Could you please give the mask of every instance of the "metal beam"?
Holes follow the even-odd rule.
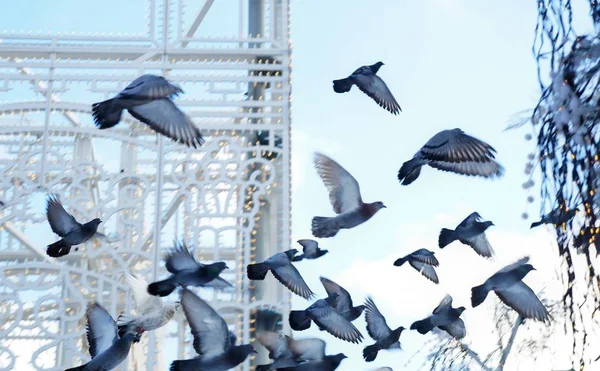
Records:
[[[46,261],[46,262],[59,267],[60,265],[56,263],[56,261],[51,258],[46,254],[44,250],[40,248],[33,243],[11,222],[7,221],[3,225],[7,232],[11,234],[15,238],[23,245],[33,252],[39,257]]]
[[[186,34],[185,38],[190,38],[194,35],[210,8],[213,4],[215,0],[206,0],[202,8],[196,17],[190,28]],[[183,40],[180,47],[185,48],[189,44],[190,40]]]

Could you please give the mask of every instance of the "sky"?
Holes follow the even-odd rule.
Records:
[[[310,223],[313,216],[334,216],[326,190],[311,164],[314,151],[321,151],[345,167],[359,182],[365,202],[382,201],[388,206],[365,224],[318,242],[331,253],[318,260],[296,264],[312,291],[324,295],[318,276],[326,276],[347,288],[357,305],[370,294],[392,328],[425,318],[446,294],[452,294],[455,305],[469,308],[463,315],[468,334],[464,341],[483,355],[489,350],[493,294],[477,309],[470,308],[470,287],[478,285],[504,265],[528,254],[537,270],[524,279],[537,292],[543,289],[549,296],[557,295],[555,250],[551,234],[544,228],[528,229],[539,210],[537,191],[531,204],[522,185],[527,179],[523,169],[534,143],[524,139],[529,129],[503,131],[516,113],[532,107],[539,97],[535,63],[531,52],[536,16],[536,2],[517,0],[486,2],[475,0],[431,0],[307,1],[292,1],[293,82],[292,103],[292,241],[311,237]],[[505,177],[494,181],[459,176],[425,168],[416,182],[407,187],[398,184],[396,172],[429,138],[441,130],[458,128],[491,144],[498,152],[497,159],[506,169]],[[39,3],[25,1],[20,16],[0,15],[7,29],[62,30],[65,24],[87,32],[85,21],[71,13],[89,12],[104,20],[100,31],[142,32],[143,27],[123,21],[140,1],[129,2],[115,15],[109,7],[62,1],[52,2],[54,14],[39,12]],[[383,366],[409,370],[420,370],[420,358],[410,358],[433,336],[407,331],[401,335],[402,351],[381,352],[376,361],[368,364],[361,359],[362,348],[372,343],[365,330],[363,319],[354,322],[366,338],[361,345],[346,344],[313,328],[294,336],[317,336],[327,341],[327,354],[342,352],[349,356],[337,370],[343,371],[368,370]],[[380,73],[404,111],[395,116],[382,109],[356,88],[345,94],[334,94],[331,81],[349,75],[359,66],[384,61]],[[487,233],[498,258],[487,262],[465,246],[455,243],[440,251],[436,246],[440,228],[453,228],[474,210],[495,224]],[[394,260],[421,247],[435,251],[439,261],[440,286],[432,284],[408,266],[393,267]],[[557,368],[569,368],[562,353],[535,365],[521,359],[519,364],[509,357],[508,370],[547,370],[551,364]],[[207,17],[206,29],[213,30],[231,21],[219,0],[221,18]],[[305,309],[310,303],[296,296],[292,302],[293,309]],[[542,325],[530,324],[527,331],[537,332]],[[527,221],[521,217],[525,211],[532,216]],[[562,344],[559,336],[549,342]]]

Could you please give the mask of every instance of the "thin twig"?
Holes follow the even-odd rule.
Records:
[[[498,367],[496,371],[503,371],[504,367],[504,366],[512,348],[518,329],[521,325],[523,322],[523,318],[519,315],[512,329],[511,335],[505,347],[500,360]]]

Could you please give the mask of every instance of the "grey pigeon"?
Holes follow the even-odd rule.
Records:
[[[401,266],[407,261],[413,268],[419,272],[425,277],[437,284],[439,283],[438,277],[434,267],[439,266],[439,262],[432,251],[422,248],[411,253],[403,257],[398,259],[394,262],[394,266]]]
[[[257,339],[269,352],[269,358],[275,361],[270,364],[257,366],[255,371],[262,371],[273,370],[288,367],[294,367],[302,362],[317,361],[322,360],[325,356],[325,350],[326,344],[322,339],[313,338],[296,340],[286,335],[268,331],[258,332]]]
[[[294,249],[290,249],[286,251],[277,253],[261,263],[251,264],[247,265],[247,275],[250,280],[264,280],[268,271],[272,273],[275,278],[292,292],[306,299],[310,299],[314,294],[310,289],[298,271],[291,262],[298,250]]]
[[[333,81],[333,88],[336,93],[345,93],[350,91],[353,85],[356,85],[360,90],[371,98],[381,107],[395,115],[402,111],[399,105],[383,80],[377,74],[378,70],[385,64],[382,61],[369,66],[362,66],[353,72],[349,77]]]
[[[193,339],[193,348],[199,356],[188,360],[176,360],[171,363],[170,371],[191,371],[200,370],[223,371],[237,367],[240,363],[244,362],[249,355],[257,352],[251,344],[236,346],[236,335],[230,331],[226,322],[213,308],[195,294],[184,287],[181,291],[181,305],[191,328]]]
[[[292,329],[296,331],[304,330],[310,327],[311,320],[315,322],[319,328],[324,330],[339,339],[353,343],[361,343],[363,336],[355,326],[341,314],[333,308],[333,303],[338,295],[334,294],[325,299],[320,299],[315,302],[305,310],[295,311],[291,311],[289,315],[289,322]]]
[[[494,256],[494,252],[486,236],[485,232],[489,227],[495,225],[490,221],[481,222],[481,217],[477,212],[473,212],[468,216],[453,230],[442,228],[439,237],[439,247],[443,248],[454,241],[458,240],[462,243],[471,247],[478,254],[483,257],[490,258]]]
[[[569,221],[579,212],[578,208],[569,209],[565,212],[560,208],[556,208],[549,213],[543,216],[540,221],[532,223],[530,228],[534,228],[540,225],[545,224],[561,225]]]
[[[450,295],[446,295],[436,308],[433,310],[432,315],[422,320],[413,323],[410,328],[415,329],[421,334],[426,334],[434,328],[437,327],[446,332],[456,339],[462,339],[466,334],[466,330],[464,322],[459,317],[464,312],[465,307],[452,308],[452,298]]]
[[[304,259],[316,259],[328,253],[328,250],[324,250],[318,247],[318,242],[310,239],[302,239],[297,241],[303,248],[303,254],[294,257],[293,260],[294,262],[298,261],[302,261]]]
[[[339,354],[325,356],[322,360],[305,362],[293,367],[279,368],[278,371],[333,371],[337,369],[342,361],[348,357],[342,353],[337,353]]]
[[[196,148],[204,143],[202,135],[189,116],[180,110],[171,99],[184,91],[172,84],[163,77],[149,74],[145,74],[137,78],[113,98],[92,105],[92,114],[96,125],[101,129],[111,128],[118,124],[121,119],[122,111],[126,110],[135,118],[148,125],[157,132],[177,142]]]
[[[136,316],[123,313],[117,318],[117,323],[120,336],[134,328],[142,328],[146,331],[155,330],[167,324],[174,316],[180,305],[178,302],[172,303],[165,303],[158,297],[149,295],[147,292],[148,283],[144,280],[133,276],[127,272],[126,278],[134,297],[136,305]]]
[[[428,165],[439,170],[470,176],[478,176],[488,178],[502,177],[504,171],[503,167],[495,161],[495,149],[488,144],[466,134],[459,127],[451,130],[444,130],[435,135],[415,154],[413,158],[403,164],[398,173],[398,180],[404,185],[409,185],[417,179],[423,166]]]
[[[379,351],[386,349],[401,349],[399,339],[402,332],[405,328],[401,326],[393,330],[388,326],[386,320],[377,307],[371,297],[368,297],[365,302],[366,308],[365,317],[367,325],[367,330],[371,338],[377,342],[365,347],[363,351],[363,357],[367,362],[371,362],[375,360]]]
[[[139,341],[141,335],[145,330],[141,328],[133,329],[119,337],[116,323],[107,311],[102,306],[94,302],[88,304],[86,313],[87,321],[87,336],[89,347],[89,351],[92,359],[87,363],[83,365],[65,370],[66,371],[107,371],[115,368],[126,359],[130,350],[132,343]]]
[[[184,242],[176,242],[174,249],[169,252],[165,257],[165,268],[172,274],[169,278],[148,285],[147,292],[152,295],[164,297],[172,293],[177,286],[198,286],[218,288],[225,288],[232,285],[220,277],[221,272],[229,267],[223,262],[217,262],[209,264],[202,264],[196,260]]]
[[[367,221],[381,209],[386,207],[382,202],[364,203],[361,197],[359,185],[355,178],[337,163],[328,157],[319,153],[315,153],[314,162],[317,171],[329,193],[330,202],[337,216],[335,217],[314,217],[312,221],[312,235],[319,238],[334,237],[340,229],[348,229],[353,228]]]
[[[62,206],[56,195],[48,195],[47,200],[47,210],[46,208],[47,219],[53,232],[58,235],[61,239],[47,247],[47,254],[51,257],[57,258],[66,255],[70,252],[72,246],[78,245],[84,243],[96,235],[99,224],[102,222],[98,217],[82,225],[70,214]]]
[[[550,316],[547,310],[530,287],[525,284],[522,280],[530,271],[536,269],[530,264],[528,264],[529,258],[525,257],[503,268],[490,277],[481,285],[472,288],[471,304],[474,308],[481,304],[486,298],[489,291],[494,291],[503,303],[515,310],[524,319],[531,319],[546,322],[550,322]]]

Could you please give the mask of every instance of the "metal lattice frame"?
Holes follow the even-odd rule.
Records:
[[[114,317],[132,307],[132,298],[123,279],[126,271],[137,273],[150,281],[166,275],[161,262],[162,252],[171,246],[174,238],[181,238],[194,247],[196,256],[203,261],[225,260],[231,269],[223,276],[236,286],[232,291],[198,290],[224,316],[242,343],[253,342],[256,329],[279,329],[288,332],[289,293],[271,278],[261,283],[248,282],[244,266],[290,246],[290,91],[291,73],[288,0],[230,0],[227,5],[238,9],[239,21],[231,35],[214,37],[196,31],[210,15],[216,1],[148,0],[146,12],[131,17],[148,15],[147,30],[142,35],[0,34],[0,122],[0,198],[6,206],[0,213],[0,370],[61,370],[88,360],[84,312],[88,300],[98,300]],[[121,124],[110,130],[97,130],[90,116],[91,103],[108,98],[142,73],[161,74],[181,86],[186,93],[175,102],[192,117],[207,141],[201,149],[189,149],[154,133],[125,113]],[[99,229],[110,237],[108,241],[92,240],[62,259],[47,258],[44,246],[56,240],[45,220],[43,197],[48,192],[57,193],[65,206],[80,222],[100,217],[104,222]],[[180,312],[166,328],[146,334],[119,369],[165,370],[170,360],[195,356],[185,318]],[[256,358],[248,359],[239,369],[250,370],[252,364],[266,362],[263,350]]]

